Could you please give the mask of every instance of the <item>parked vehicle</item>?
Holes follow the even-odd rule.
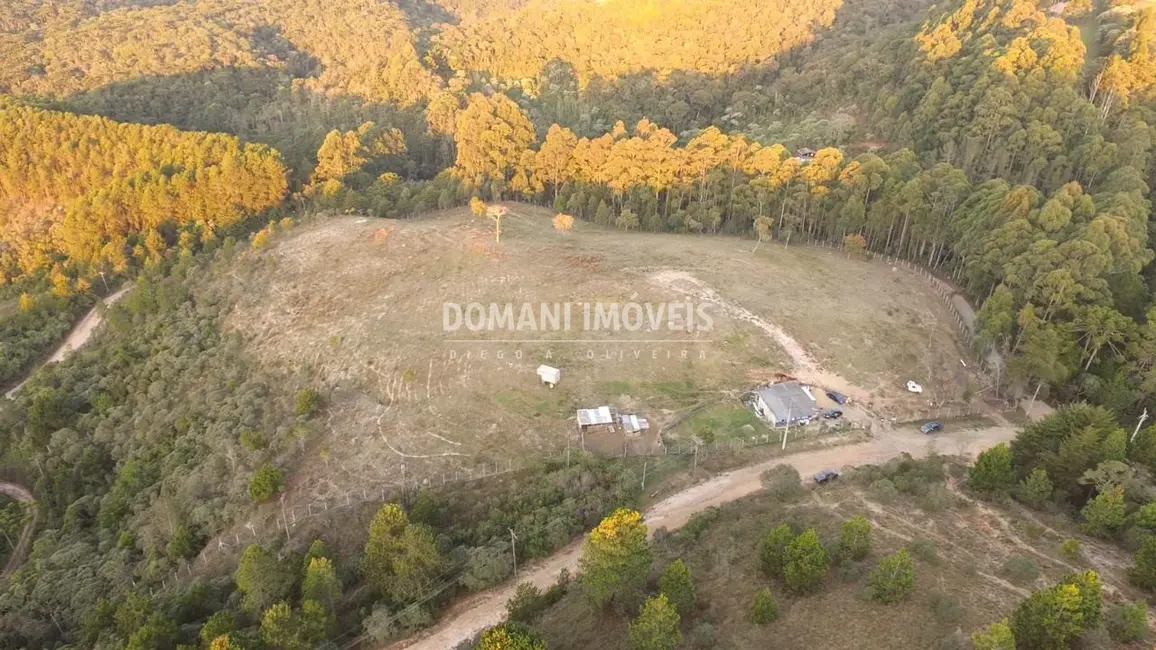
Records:
[[[906,383],[906,388],[909,392],[919,394],[923,392],[922,386],[914,381],[908,380]]]
[[[822,484],[840,477],[840,471],[833,469],[825,469],[815,474],[813,478],[817,484]]]
[[[823,417],[825,419],[837,419],[842,417],[843,413],[841,410],[832,408],[824,412]]]
[[[938,421],[929,421],[920,427],[920,431],[924,434],[928,434],[940,431],[943,429],[943,424]]]
[[[833,391],[827,391],[826,396],[838,404],[841,405],[845,404],[848,400],[847,396],[837,392]]]

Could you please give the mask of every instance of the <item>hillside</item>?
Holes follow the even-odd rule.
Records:
[[[431,631],[419,647],[664,649],[758,645],[1053,650],[1140,646],[1149,628],[1145,600],[1156,592],[1156,276],[1151,195],[1156,179],[1156,4],[1149,0],[245,0],[0,0],[0,388],[22,387],[0,402],[0,485],[23,504],[0,500],[0,645],[31,650],[290,650],[379,647]],[[576,571],[473,643],[469,636],[499,622],[523,569],[545,588],[563,566]],[[875,550],[845,563],[842,525],[863,515],[873,528]],[[52,364],[48,353],[87,311],[95,330],[86,348]],[[849,480],[796,495],[814,472],[843,467]],[[780,458],[804,474],[759,474]],[[779,547],[796,546],[792,571],[773,558]],[[687,576],[700,587],[701,604],[687,607]],[[658,575],[677,556],[687,563],[665,582]],[[619,558],[599,568],[586,549]]]
[[[622,238],[609,229],[581,223],[569,234],[555,231],[546,210],[516,203],[503,224],[502,242],[495,244],[489,225],[461,209],[427,215],[414,221],[381,221],[338,216],[286,237],[219,280],[239,299],[226,322],[245,337],[253,354],[274,369],[301,372],[324,391],[328,405],[325,437],[315,442],[295,483],[304,492],[293,499],[332,497],[374,477],[398,476],[403,463],[411,480],[436,482],[447,472],[564,451],[576,408],[610,405],[647,416],[658,431],[703,408],[719,417],[745,412],[738,396],[781,371],[854,396],[873,417],[915,418],[928,409],[926,400],[957,406],[979,386],[958,363],[963,352],[951,333],[953,318],[923,277],[820,249],[765,247],[753,254],[744,243],[728,239],[646,235]],[[443,332],[443,303],[531,304],[536,313],[542,303],[631,303],[701,302],[708,291],[716,297],[709,304],[715,329],[694,334],[657,330],[584,332],[579,307],[575,307],[571,331]],[[534,371],[542,363],[562,368],[564,380],[555,390],[540,389]],[[797,360],[767,332],[776,327],[798,342]],[[923,400],[906,392],[902,383],[914,376],[927,387]],[[587,440],[586,445],[620,454],[622,442]],[[632,453],[653,453],[653,433],[635,442]],[[673,432],[668,443],[690,435],[686,428]]]

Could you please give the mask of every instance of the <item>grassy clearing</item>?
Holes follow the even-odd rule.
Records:
[[[583,223],[567,236],[553,231],[548,210],[513,203],[500,244],[494,243],[490,223],[460,208],[400,222],[341,215],[307,224],[236,263],[214,280],[218,293],[237,306],[227,321],[263,364],[298,375],[326,397],[326,430],[312,447],[326,453],[307,456],[291,481],[290,501],[326,498],[399,473],[403,462],[409,477],[432,477],[485,464],[564,452],[576,408],[605,405],[647,417],[656,431],[677,423],[692,409],[736,399],[740,393],[794,367],[769,334],[749,321],[718,313],[709,339],[688,342],[686,331],[646,325],[641,331],[587,331],[581,306],[574,310],[569,331],[445,331],[445,304],[686,303],[688,294],[653,277],[658,268],[689,274],[722,297],[783,328],[823,364],[825,370],[855,382],[879,416],[920,408],[922,401],[903,392],[900,379],[915,373],[940,378],[923,384],[941,400],[958,399],[968,382],[959,380],[958,348],[946,309],[921,277],[821,250],[764,246],[753,255],[747,242],[730,238],[624,233]],[[754,421],[733,408],[696,421],[724,439]],[[562,368],[563,380],[553,391],[539,383],[534,370],[542,363]],[[589,449],[621,454],[625,441],[587,438]],[[897,354],[918,349],[920,357],[896,366]],[[657,440],[641,440],[635,450],[655,449]],[[775,278],[772,288],[751,278]]]
[[[724,441],[736,438],[750,439],[753,437],[766,435],[771,431],[749,408],[741,404],[720,404],[698,412],[678,427],[680,434],[688,438],[695,434],[707,442]]]

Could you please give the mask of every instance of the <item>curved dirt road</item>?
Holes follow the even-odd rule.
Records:
[[[32,494],[27,488],[15,483],[0,481],[0,492],[16,500],[29,504],[34,508],[32,517],[23,530],[19,539],[6,565],[0,575],[0,579],[5,579],[22,563],[32,540],[38,518],[39,512],[35,507],[35,500]]]
[[[692,515],[711,506],[718,506],[761,490],[761,473],[779,464],[791,464],[805,478],[823,469],[884,462],[905,451],[918,458],[928,455],[935,445],[940,453],[973,456],[980,451],[1001,442],[1009,441],[1015,436],[1015,428],[1006,424],[985,429],[946,434],[930,438],[911,431],[886,431],[879,438],[863,443],[803,452],[724,473],[669,497],[647,509],[643,515],[651,532],[660,527],[674,530],[686,523]],[[390,650],[444,650],[451,648],[484,629],[502,621],[506,614],[505,606],[520,582],[531,582],[543,589],[554,583],[561,568],[576,573],[582,542],[575,542],[552,556],[526,567],[517,579],[474,596],[451,610],[440,624],[420,636],[389,646]]]
[[[36,368],[61,361],[72,352],[84,346],[95,332],[102,321],[100,305],[111,306],[119,300],[133,287],[129,284],[103,299],[100,304],[95,306],[75,325],[66,338],[53,352],[44,363]],[[5,397],[11,400],[27,380],[27,378],[5,393]]]

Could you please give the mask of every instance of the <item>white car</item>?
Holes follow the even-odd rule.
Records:
[[[923,387],[919,384],[909,379],[906,383],[906,388],[909,392],[919,394],[923,393]]]

